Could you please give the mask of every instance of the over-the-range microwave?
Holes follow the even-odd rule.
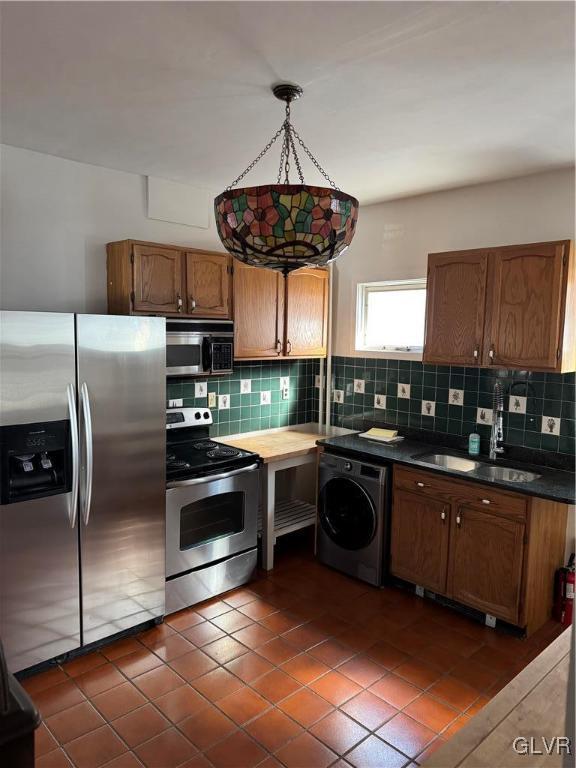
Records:
[[[205,376],[231,373],[233,369],[233,341],[234,335],[233,322],[228,320],[168,319],[166,323],[166,376]]]

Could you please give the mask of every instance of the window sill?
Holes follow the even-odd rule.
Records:
[[[369,349],[356,349],[350,354],[354,357],[360,357],[382,359],[417,361],[422,361],[423,357],[423,352],[398,352]]]

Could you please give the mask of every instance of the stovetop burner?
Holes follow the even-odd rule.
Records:
[[[213,441],[209,440],[199,440],[201,441],[195,442],[193,446],[195,450],[207,450],[217,448],[217,443]]]
[[[239,455],[240,451],[230,447],[223,446],[215,448],[214,450],[208,450],[206,454],[208,458],[227,458],[237,456]]]
[[[177,470],[189,468],[191,466],[188,462],[183,459],[177,458],[175,454],[167,454],[166,460],[167,462],[167,467],[172,470]]]

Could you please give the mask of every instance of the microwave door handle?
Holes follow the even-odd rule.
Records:
[[[167,483],[167,488],[175,488],[203,484],[214,481],[223,480],[253,470],[258,469],[259,465],[257,462],[252,465],[228,472],[219,474],[209,475],[203,477],[179,481],[174,481]]]
[[[202,366],[205,373],[212,373],[212,341],[210,337],[204,337],[202,343]]]

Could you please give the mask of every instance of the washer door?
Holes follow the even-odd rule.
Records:
[[[319,501],[319,515],[322,528],[328,537],[341,548],[348,550],[358,550],[367,547],[375,537],[377,526],[377,514],[374,504],[364,488],[355,481],[349,478],[336,477],[329,480],[322,488]]]

